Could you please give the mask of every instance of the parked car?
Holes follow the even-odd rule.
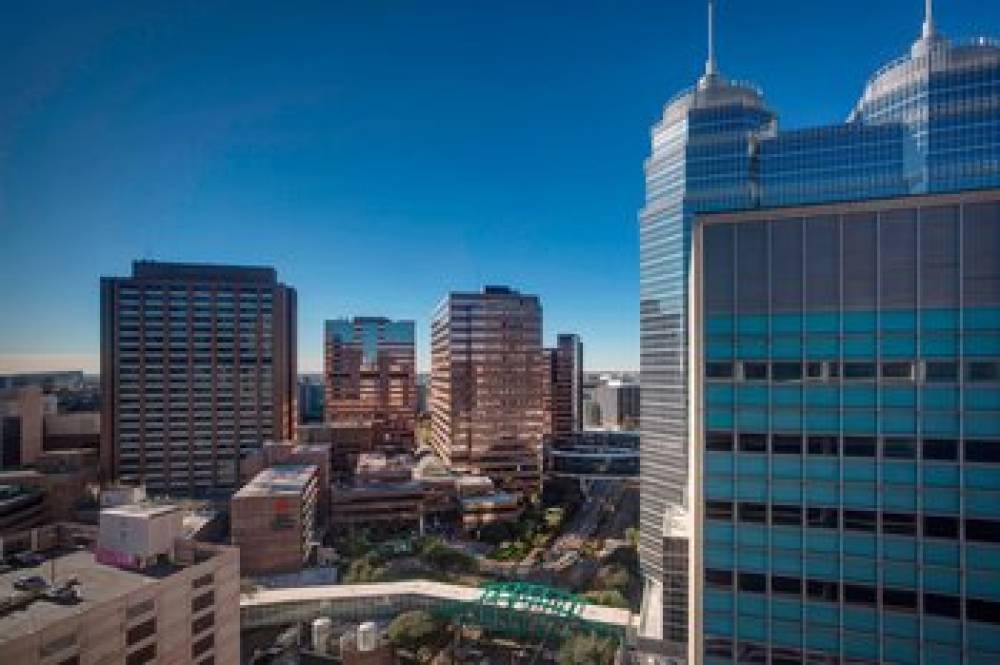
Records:
[[[13,554],[14,561],[19,565],[25,567],[31,567],[41,565],[45,560],[46,558],[36,552],[28,551]]]
[[[24,591],[39,591],[46,588],[49,585],[43,577],[36,575],[30,576],[21,576],[15,579],[13,585],[16,589]]]

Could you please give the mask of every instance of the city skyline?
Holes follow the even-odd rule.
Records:
[[[587,370],[638,368],[637,245],[635,210],[642,198],[642,164],[650,126],[668,96],[695,77],[702,52],[703,2],[671,6],[651,2],[584,12],[516,6],[503,12],[450,5],[376,13],[361,7],[328,14],[317,7],[272,21],[248,6],[234,31],[217,36],[231,18],[223,6],[170,13],[124,7],[97,18],[21,7],[1,30],[15,57],[0,62],[0,76],[12,81],[12,94],[0,108],[0,223],[8,240],[2,253],[0,306],[19,313],[0,330],[0,367],[6,370],[97,367],[98,275],[121,273],[136,258],[275,266],[300,292],[300,372],[322,367],[322,320],[351,313],[377,312],[417,320],[418,370],[428,371],[430,314],[444,293],[500,282],[540,295],[546,313],[545,343],[566,329],[579,332],[588,345]],[[834,122],[846,115],[869,73],[907,44],[919,22],[920,2],[898,0],[877,6],[844,2],[828,17],[821,7],[774,1],[773,13],[787,12],[794,31],[773,30],[765,46],[747,37],[767,29],[769,13],[733,2],[720,5],[718,58],[728,73],[763,85],[785,128]],[[957,37],[988,33],[1000,18],[1000,9],[965,0],[940,6],[937,20],[947,34]],[[828,95],[794,103],[803,82],[819,76]],[[792,60],[786,57],[804,43],[829,44]],[[351,283],[361,266],[369,268],[363,288],[332,286]],[[413,148],[395,161],[385,159],[405,138]],[[47,261],[35,259],[45,242]]]

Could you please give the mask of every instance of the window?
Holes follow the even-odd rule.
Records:
[[[764,453],[767,452],[767,436],[763,434],[739,434],[739,451],[744,452]]]
[[[139,642],[156,633],[156,621],[154,617],[129,629],[126,634],[126,643],[130,646]]]
[[[814,361],[805,363],[805,375],[807,379],[823,379],[823,363]]]
[[[732,224],[713,224],[704,226],[703,235],[703,252],[705,264],[712,266],[712,270],[705,271],[704,278],[705,307],[707,312],[732,314],[734,302],[734,229]]]
[[[772,380],[776,382],[799,381],[802,379],[802,362],[774,362],[772,365]]]
[[[805,301],[806,311],[827,311],[837,309],[840,304],[840,223],[838,218],[830,216],[805,218],[806,245],[804,263],[806,276]]]
[[[844,442],[844,455],[850,457],[875,457],[877,448],[876,439],[869,437],[845,437]]]
[[[926,361],[925,366],[925,381],[929,383],[938,383],[955,382],[958,378],[958,367],[957,362],[951,361]]]
[[[192,599],[192,612],[198,612],[210,606],[214,603],[214,591],[210,591],[199,596]]]
[[[213,583],[213,574],[209,573],[196,578],[192,582],[192,589],[197,589],[209,585]]]
[[[751,313],[766,313],[768,309],[768,269],[769,253],[767,228],[764,222],[752,221],[739,224],[736,228],[736,265],[736,292],[737,310],[740,314]]]
[[[913,367],[913,363],[909,362],[883,362],[881,366],[881,375],[883,379],[892,380],[904,380],[908,381],[913,380],[914,376]]]
[[[849,584],[845,584],[843,588],[844,598],[845,603],[857,605],[874,606],[877,604],[877,595],[876,590],[872,587],[860,585]]]
[[[913,439],[903,438],[888,438],[883,441],[883,456],[887,458],[904,459],[915,459],[916,455],[916,443]]]
[[[843,217],[843,258],[844,306],[846,310],[871,309],[875,307],[876,261],[877,240],[875,217],[874,213],[849,214]]]
[[[872,379],[876,377],[875,364],[870,362],[844,362],[844,378],[848,380],[857,380]]]
[[[734,375],[734,366],[732,362],[721,362],[716,361],[712,362],[707,362],[705,366],[705,374],[707,379],[732,379]]]
[[[705,578],[706,586],[724,589],[732,589],[733,581],[733,575],[732,571],[727,570],[705,569]]]
[[[950,539],[959,539],[959,521],[957,517],[939,516],[923,516],[924,534],[926,537],[930,537]]]
[[[924,601],[924,611],[930,614],[952,618],[960,618],[961,610],[961,605],[958,597],[940,594],[930,593],[925,593],[923,597]]]
[[[1000,261],[997,261],[997,249],[1000,245],[1000,226],[997,222],[1000,218],[1000,203],[989,202],[965,205],[963,224],[963,263],[964,301],[966,306],[995,306],[1000,304]]]
[[[964,442],[965,450],[965,460],[969,462],[994,463],[1000,463],[1000,441],[974,440],[967,440]]]
[[[959,282],[958,265],[958,208],[954,206],[941,206],[920,210],[920,250],[921,304],[925,307],[957,307]]]
[[[758,523],[766,523],[767,519],[767,512],[766,505],[762,503],[748,502],[741,502],[739,505],[739,519],[741,522]]]
[[[882,517],[882,527],[883,533],[888,534],[911,536],[916,536],[916,520],[915,515],[906,513],[883,512]]]
[[[777,575],[771,576],[771,587],[772,593],[777,593],[793,595],[800,595],[802,588],[801,580],[797,578],[787,577]]]
[[[874,512],[857,510],[844,510],[844,529],[848,530],[874,533],[876,530],[876,516]]]
[[[967,518],[965,521],[965,532],[966,540],[978,542],[996,543],[1000,543],[1000,522],[992,520]]]
[[[802,455],[802,439],[801,435],[779,435],[777,434],[772,436],[772,453],[777,454]]]
[[[723,452],[729,452],[733,450],[733,434],[730,432],[709,431],[706,435],[706,449],[710,451]]]
[[[810,436],[808,439],[808,451],[810,455],[839,456],[839,443],[837,437],[831,436]]]
[[[766,381],[768,378],[768,365],[764,362],[743,362],[743,379],[749,381]]]
[[[214,644],[214,633],[210,633],[192,645],[191,652],[192,658],[196,658],[207,651],[213,648]]]
[[[801,526],[802,522],[802,508],[798,505],[784,505],[776,504],[771,506],[771,517],[773,525]]]
[[[197,635],[207,629],[214,625],[214,613],[210,612],[192,622],[192,635]]]
[[[732,659],[732,643],[730,639],[722,637],[705,636],[705,653],[706,657]]]
[[[907,611],[915,611],[917,608],[917,596],[915,592],[910,590],[887,588],[882,588],[882,601],[884,606],[888,609]]]
[[[126,665],[140,665],[155,660],[156,654],[156,643],[154,642],[128,655],[126,659]]]
[[[807,519],[809,527],[820,528],[837,528],[839,520],[838,509],[834,508],[813,508],[811,507],[807,509]]]
[[[880,214],[879,236],[880,260],[880,303],[882,307],[913,307],[916,303],[916,245],[917,217],[915,209],[888,210]]]
[[[925,439],[922,443],[922,447],[923,459],[927,460],[948,461],[956,461],[958,457],[958,448],[957,441],[953,439]]]
[[[802,292],[803,266],[802,262],[803,240],[803,226],[799,220],[774,221],[771,226],[771,312],[799,312],[802,307]]]
[[[707,519],[729,521],[733,520],[733,506],[732,502],[724,501],[706,501],[706,513]]]
[[[973,383],[996,382],[1000,381],[1000,361],[967,361],[966,366],[966,381]]]
[[[820,580],[807,580],[806,587],[806,594],[808,598],[815,600],[834,602],[838,602],[839,598],[839,583]]]
[[[764,574],[748,573],[738,573],[739,590],[741,591],[762,593],[766,591],[766,578]]]
[[[969,620],[995,624],[1000,624],[1000,602],[983,600],[972,598],[966,598],[966,615]]]

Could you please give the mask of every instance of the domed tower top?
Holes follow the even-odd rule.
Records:
[[[761,92],[757,86],[746,82],[731,80],[721,74],[718,68],[715,51],[715,0],[708,0],[707,25],[707,54],[704,72],[695,85],[678,93],[664,107],[664,121],[684,117],[690,109],[700,109],[736,105],[763,111],[768,111]]]
[[[926,92],[930,75],[986,66],[994,66],[1000,55],[1000,49],[994,41],[981,38],[967,44],[954,44],[937,31],[934,19],[932,0],[925,0],[925,16],[920,37],[912,44],[909,53],[885,65],[868,80],[863,93],[849,117],[849,121],[871,124],[896,121],[905,121],[910,106],[915,103],[926,103]]]

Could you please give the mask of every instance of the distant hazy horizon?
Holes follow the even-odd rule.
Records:
[[[86,374],[99,374],[99,354],[46,354],[24,353],[22,354],[0,354],[0,374],[57,371],[82,371]],[[301,375],[310,374],[322,374],[323,368],[322,355],[318,358],[312,357],[306,359],[300,357],[297,373]],[[585,352],[585,373],[639,372],[637,368],[592,367],[587,364]],[[418,362],[418,373],[428,373],[430,367]]]

